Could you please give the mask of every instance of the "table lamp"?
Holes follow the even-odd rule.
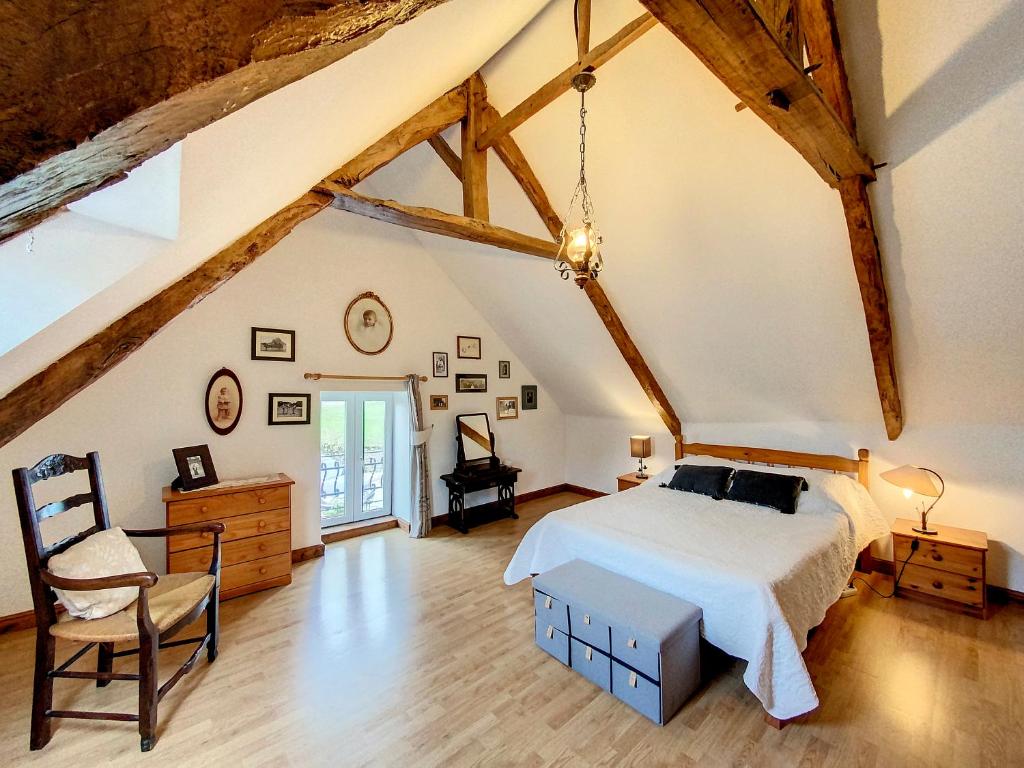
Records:
[[[630,449],[631,457],[639,459],[639,468],[636,474],[637,478],[645,479],[649,476],[645,473],[646,467],[644,460],[652,455],[652,438],[649,436],[636,435],[630,437]]]
[[[922,503],[921,527],[913,527],[914,531],[922,534],[936,535],[939,531],[929,528],[927,518],[932,509],[944,493],[944,482],[941,476],[933,470],[909,465],[904,465],[881,473],[881,478],[903,489],[905,497],[909,499],[913,493],[936,498],[926,509]],[[931,476],[938,478],[941,487],[937,488]]]

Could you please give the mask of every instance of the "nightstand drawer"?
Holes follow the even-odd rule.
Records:
[[[938,570],[933,568],[908,564],[899,585],[900,590],[926,594],[979,608],[984,607],[984,584],[981,578]]]
[[[925,537],[921,537],[919,550],[910,558],[909,565],[926,566],[940,570],[981,578],[983,574],[984,552],[943,543],[930,541]],[[898,567],[909,556],[912,539],[908,537],[893,535],[894,561]]]

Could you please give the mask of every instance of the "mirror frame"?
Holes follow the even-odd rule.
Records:
[[[488,413],[480,412],[482,413],[474,413],[460,414],[456,416],[456,438],[458,450],[457,457],[457,467],[472,467],[497,464],[498,460],[495,453],[495,439],[493,431],[490,429]],[[461,420],[473,416],[483,416],[487,425],[487,429],[491,447],[490,450],[490,456],[471,460],[466,459],[461,428]]]

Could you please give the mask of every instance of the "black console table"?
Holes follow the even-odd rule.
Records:
[[[483,517],[479,522],[485,522],[504,517],[518,518],[515,508],[515,485],[520,468],[503,465],[481,468],[466,472],[456,471],[440,476],[447,486],[449,494],[448,512],[450,525],[464,534],[468,532],[470,527],[467,521],[467,513],[474,513],[474,516]],[[466,509],[464,494],[497,487],[498,501]]]

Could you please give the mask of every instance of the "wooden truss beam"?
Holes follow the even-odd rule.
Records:
[[[555,259],[559,247],[554,243],[493,225],[488,222],[469,217],[446,213],[435,209],[403,205],[394,201],[367,197],[336,183],[325,181],[314,190],[334,195],[333,207],[381,221],[416,230],[489,245],[534,256]]]
[[[608,61],[650,29],[657,25],[657,21],[648,12],[628,24],[613,37],[589,51],[579,62],[575,62],[560,73],[487,129],[477,142],[477,148],[484,149],[494,146],[500,137],[508,134],[541,109],[571,89],[572,78],[582,69],[587,68],[596,69]]]
[[[429,144],[457,179],[462,183],[462,163],[461,159],[440,134],[438,134],[427,139]]]
[[[4,3],[4,34],[0,39],[0,159],[0,241],[38,223],[64,205],[123,178],[128,171],[195,131],[286,85],[342,59],[445,0],[419,0],[319,2],[240,0],[95,0],[85,3],[36,3],[19,10],[19,3]]]
[[[465,216],[483,221],[489,221],[487,162],[486,150],[477,149],[476,144],[483,130],[484,120],[484,106],[486,102],[486,87],[480,73],[476,72],[465,82],[466,102],[465,116],[461,123],[462,158],[463,210]]]
[[[859,148],[856,141],[819,89],[804,72],[802,63],[789,54],[752,5],[750,0],[640,0],[644,5],[753,111],[797,150],[830,186],[837,187],[839,180],[860,176],[870,180],[875,178],[872,162]]]
[[[589,52],[590,44],[591,20],[591,0],[579,0],[577,7],[578,11],[576,29],[578,60],[581,63]]]

